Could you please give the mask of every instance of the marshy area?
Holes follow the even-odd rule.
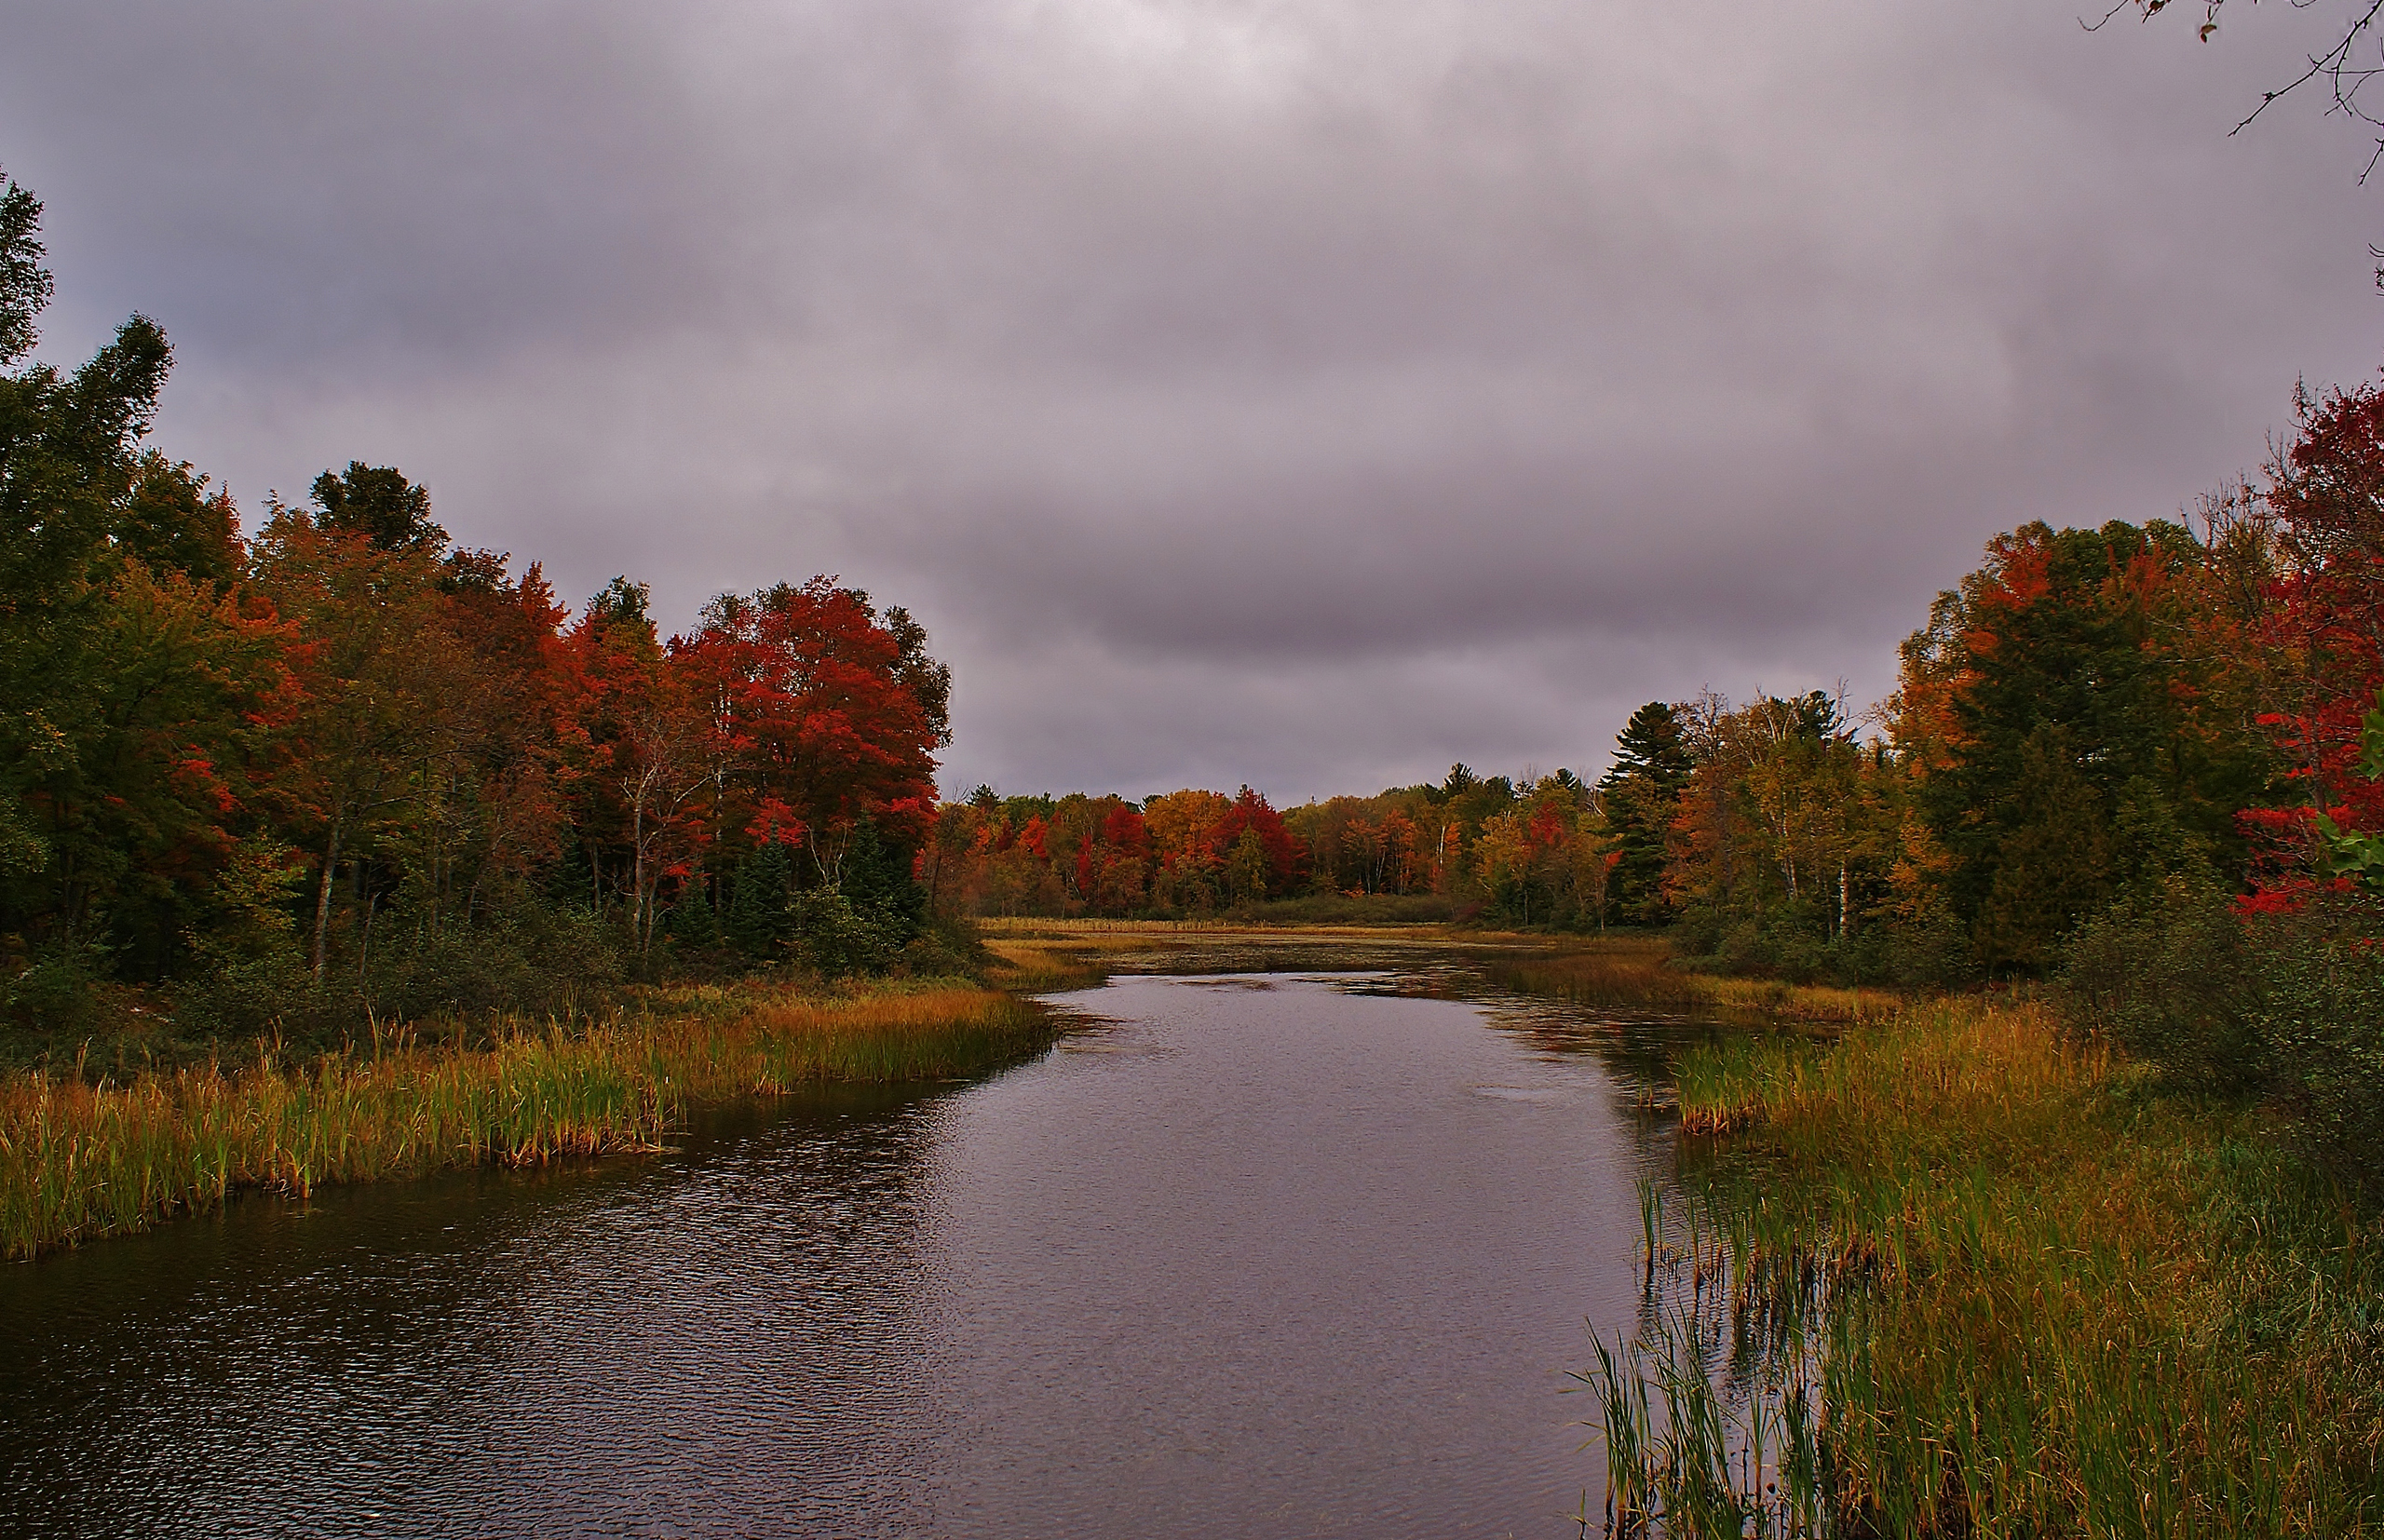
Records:
[[[1605,1455],[1609,1533],[1695,1535],[2347,1535],[2384,1525],[2384,1234],[2375,1206],[2273,1106],[2172,1090],[2153,1072],[2072,1028],[2046,999],[1920,999],[1830,1038],[1735,1033],[1680,1060],[1681,1187],[1671,1202],[1646,1194],[1643,1304],[1632,1329],[1604,1333],[1584,1379]]]
[[[1076,1012],[1130,987],[1215,977],[1244,992],[1363,973],[1387,1000],[1548,1002],[1484,1018],[1541,1069],[1467,1072],[1510,1101],[1578,1098],[1568,1066],[1589,1054],[1611,1094],[1598,1138],[1636,1152],[1599,1178],[1600,1228],[1579,1267],[1624,1280],[1564,1349],[1580,1394],[1563,1406],[1584,1496],[1572,1522],[1619,1534],[2361,1534],[2384,1524],[2384,1228],[2374,1199],[2274,1101],[2188,1089],[2077,1023],[2052,990],[1933,995],[1721,977],[1676,968],[1658,938],[1566,938],[1426,927],[1023,919],[988,923],[981,978],[802,985],[763,982],[630,991],[598,1012],[380,1035],[344,1053],[173,1064],[126,1075],[20,1071],[0,1088],[0,1246],[19,1260],[221,1207],[245,1190],[305,1198],[341,1186],[493,1168],[585,1169],[587,1156],[667,1152],[706,1119],[866,1085],[930,1100],[1067,1040],[1078,1068],[1161,1051]],[[1175,1088],[1202,1140],[1226,1153],[1346,1109],[1298,1104],[1274,1082],[1320,1073],[1294,1028],[1321,1009],[1311,989],[1306,1017],[1271,1017],[1234,1087]],[[1125,1149],[1141,1089],[1120,1079],[1072,1081],[1069,1095],[1123,1098],[1101,1114]],[[1228,1064],[1244,1020],[1227,1013],[1199,1043],[1204,1063]],[[1388,1128],[1361,1119],[1343,1131],[1361,1158]],[[1364,1078],[1361,1034],[1329,1070]],[[1405,1223],[1394,1193],[1372,1196],[1384,1223]],[[1631,1034],[1654,1031],[1661,1052],[1634,1058]],[[1356,1222],[1307,1215],[1324,1236]],[[996,1101],[1046,1085],[1041,1069]],[[1158,992],[1145,1015],[1193,996]],[[1018,1116],[1055,1114],[1030,1095]],[[1564,1160],[1606,1162],[1594,1143]]]
[[[1686,1535],[2358,1534],[2384,1529],[2384,1209],[2361,1158],[2296,1099],[2184,1078],[2160,1054],[2126,1052],[2055,987],[1946,994],[1817,985],[1681,970],[1661,938],[1629,935],[1574,943],[1439,932],[1436,939],[1501,989],[1597,1007],[1653,1009],[1726,1025],[1670,1062],[1680,1137],[1676,1189],[1643,1188],[1643,1301],[1630,1328],[1602,1331],[1581,1374],[1608,1497],[1583,1517],[1611,1533]],[[1018,923],[1008,944],[1055,977],[1118,930]],[[1167,946],[1145,926],[1128,944]]]
[[[763,982],[637,990],[595,1013],[536,1019],[509,1015],[392,1030],[342,1049],[299,1058],[261,1042],[243,1059],[212,1059],[124,1074],[85,1074],[85,1064],[24,1071],[0,1083],[0,1256],[13,1260],[215,1207],[244,1189],[305,1196],[322,1185],[408,1178],[479,1164],[530,1166],[562,1158],[652,1152],[684,1125],[693,1109],[825,1083],[900,1083],[976,1075],[1048,1045],[1054,1031],[1048,1012],[1010,993],[961,979],[807,988]]]

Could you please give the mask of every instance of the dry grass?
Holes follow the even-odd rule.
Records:
[[[84,1238],[135,1230],[175,1213],[211,1207],[243,1187],[304,1195],[318,1184],[375,1180],[485,1162],[514,1164],[655,1148],[690,1104],[783,1092],[811,1082],[928,1080],[981,1072],[1049,1041],[1047,1018],[1007,993],[968,987],[882,990],[826,999],[745,986],[650,992],[634,1010],[576,1033],[548,1022],[505,1021],[486,1048],[432,1047],[401,1038],[369,1055],[330,1057],[305,1067],[210,1064],[115,1084],[26,1074],[0,1083],[0,1256],[22,1258]]]

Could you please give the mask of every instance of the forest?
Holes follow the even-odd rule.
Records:
[[[1454,765],[1443,780],[1277,809],[1260,790],[938,798],[953,678],[909,612],[822,575],[715,597],[684,633],[663,635],[643,586],[623,575],[575,607],[535,562],[451,541],[425,489],[397,468],[354,461],[246,520],[204,473],[144,447],[172,353],[160,326],[139,314],[72,372],[28,360],[50,291],[34,194],[11,182],[0,200],[0,998],[20,1058],[145,1015],[180,1041],[334,1045],[373,1023],[585,1001],[629,981],[728,978],[758,968],[820,975],[967,973],[973,917],[1341,913],[1575,932],[1660,927],[1692,966],[1784,978],[1936,987],[2058,976],[2144,1051],[2244,1074],[2368,1000],[2372,887],[2384,877],[2384,388],[2306,392],[2262,479],[2210,495],[2189,519],[1999,534],[1903,644],[1895,693],[1862,711],[1830,692],[1647,703],[1620,726],[1605,773],[1516,778]],[[2250,1003],[2295,1020],[2254,1032]]]

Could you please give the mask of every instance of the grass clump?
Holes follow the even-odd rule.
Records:
[[[2384,1231],[2248,1105],[2176,1096],[2099,1044],[2069,1034],[2042,1005],[1963,998],[1924,1003],[1828,1045],[1745,1039],[1689,1057],[1680,1071],[1683,1127],[1706,1145],[1689,1169],[1704,1194],[1724,1336],[1771,1356],[1773,1386],[1808,1385],[1815,1519],[1795,1521],[1754,1486],[1738,1512],[1762,1533],[2025,1535],[2357,1534],[2384,1525]],[[1624,1439],[1624,1449],[1659,1447],[1674,1415],[1704,1416],[1661,1370],[1702,1351],[1675,1311],[1654,1310],[1634,1348],[1644,1360],[1612,1363],[1601,1390],[1609,1411],[1631,1412],[1630,1383],[1653,1385],[1653,1409]],[[1781,1401],[1742,1395],[1743,1423]],[[1799,1322],[1767,1340],[1744,1322]],[[1684,1515],[1670,1533],[1710,1533]],[[1659,1505],[1636,1521],[1665,1529]]]
[[[926,1081],[981,1073],[1041,1047],[1050,1036],[1048,1014],[1004,993],[932,982],[822,997],[756,987],[696,987],[642,992],[631,1007],[582,1025],[503,1017],[471,1046],[401,1033],[359,1051],[293,1065],[264,1050],[251,1063],[190,1065],[118,1081],[31,1071],[0,1081],[0,1257],[21,1259],[88,1237],[134,1231],[176,1213],[208,1209],[244,1188],[304,1195],[318,1185],[405,1176],[485,1162],[532,1166],[550,1159],[655,1149],[692,1104],[785,1093],[808,1083]]]

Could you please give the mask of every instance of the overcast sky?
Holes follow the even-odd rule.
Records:
[[[2323,33],[2332,11],[2239,7],[2207,47],[2186,16],[2085,34],[2066,0],[779,0],[773,4],[0,0],[0,165],[44,198],[57,293],[45,356],[72,363],[135,307],[160,319],[179,350],[156,441],[229,484],[247,516],[351,458],[402,467],[459,539],[539,560],[569,598],[621,572],[651,583],[665,626],[684,626],[709,593],[830,572],[919,615],[957,677],[946,789],[1156,790],[1253,782],[1282,803],[1478,770],[1597,769],[1630,709],[1649,698],[1847,686],[1859,706],[1892,686],[1895,646],[1998,529],[2170,516],[2263,457],[2296,382],[2357,382],[2384,362],[2369,255],[2384,192],[2356,186],[2373,138],[2289,100],[2240,136],[2227,129]]]

